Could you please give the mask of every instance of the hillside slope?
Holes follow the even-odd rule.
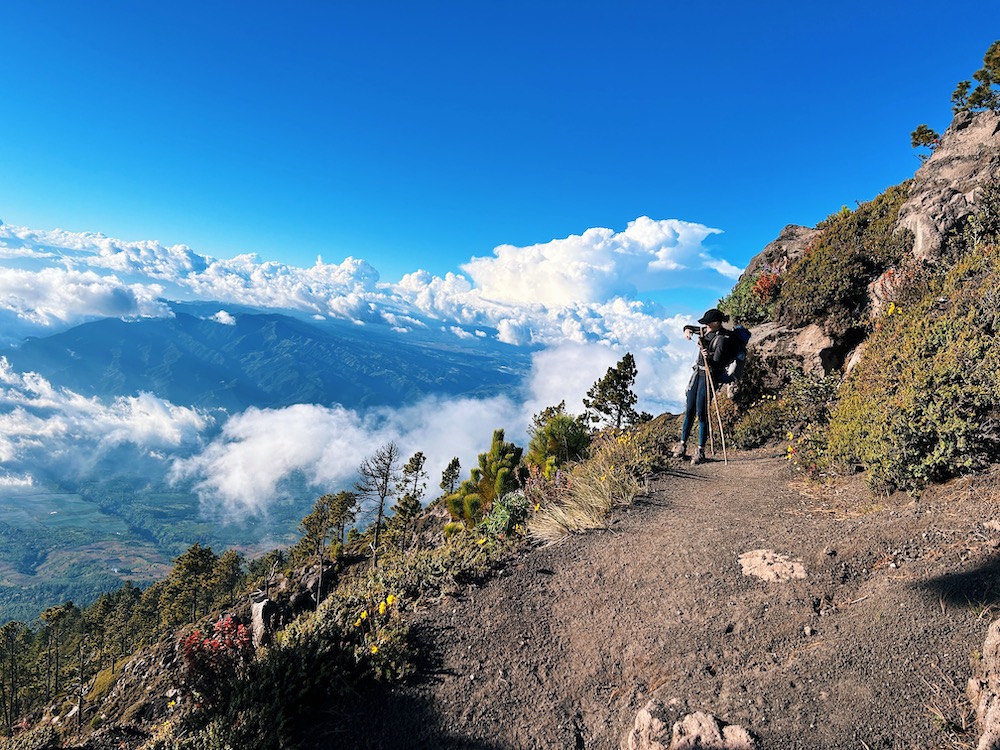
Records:
[[[515,390],[529,367],[530,353],[511,346],[474,342],[451,345],[432,336],[402,335],[382,326],[359,327],[343,321],[308,321],[275,313],[238,312],[227,326],[200,315],[178,311],[175,317],[126,322],[115,318],[91,322],[45,338],[32,338],[17,347],[0,350],[19,372],[38,372],[52,384],[86,395],[109,399],[146,390],[175,404],[242,411],[249,407],[278,408],[300,403],[338,404],[357,409],[375,406],[408,404],[430,394],[473,396]]]
[[[1000,515],[988,492],[953,483],[918,500],[896,494],[875,507],[861,485],[844,485],[820,495],[797,484],[774,449],[669,472],[655,479],[648,497],[616,514],[607,531],[569,538],[562,544],[536,550],[482,588],[416,616],[416,636],[424,652],[423,679],[387,694],[362,696],[345,739],[340,711],[337,738],[345,747],[618,748],[638,711],[652,698],[663,703],[667,726],[691,711],[706,710],[756,733],[765,748],[928,748],[953,746],[947,722],[960,724],[970,657],[982,644],[990,610],[1000,599],[991,581],[999,535],[982,524]],[[802,563],[804,578],[768,582],[743,571],[740,555],[762,548]],[[323,748],[331,737],[320,732],[308,744]]]

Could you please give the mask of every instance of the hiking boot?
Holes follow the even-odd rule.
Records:
[[[680,442],[676,448],[672,452],[672,457],[681,459],[686,457],[686,446],[685,442]]]
[[[706,458],[705,457],[704,448],[699,447],[695,455],[691,459],[691,465],[697,465],[705,462]]]

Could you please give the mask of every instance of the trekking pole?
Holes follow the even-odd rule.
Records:
[[[712,394],[711,381],[709,370],[707,365],[708,361],[705,350],[703,346],[702,337],[699,332],[697,339],[703,368],[704,368],[706,379],[706,399],[710,398]],[[714,456],[715,451],[714,442],[714,430],[710,414],[711,405],[706,403],[706,414],[708,414],[708,421],[709,443],[711,452]]]
[[[717,395],[711,375],[711,371],[704,347],[702,345],[702,340],[699,336],[699,345],[703,362],[704,362],[708,393],[706,395],[710,395],[714,403],[720,432],[724,464],[728,465],[728,460],[725,439],[725,435],[724,428],[721,416],[721,411],[717,399]],[[709,423],[711,429],[711,419],[710,414],[711,409],[710,405],[708,409],[709,415]],[[712,444],[712,451],[714,455],[714,438]],[[710,429],[710,435],[714,432]]]

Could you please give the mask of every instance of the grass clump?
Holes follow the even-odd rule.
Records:
[[[526,496],[535,504],[527,523],[528,537],[542,543],[552,543],[565,538],[568,534],[605,527],[608,516],[615,506],[629,504],[645,490],[645,481],[651,472],[662,465],[670,426],[666,418],[659,418],[627,430],[608,430],[597,437],[591,445],[589,457],[547,480],[536,472],[526,485]]]

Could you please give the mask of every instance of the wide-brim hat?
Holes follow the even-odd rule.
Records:
[[[716,322],[726,322],[730,317],[718,309],[713,308],[708,310],[698,322],[703,325],[707,325]]]

